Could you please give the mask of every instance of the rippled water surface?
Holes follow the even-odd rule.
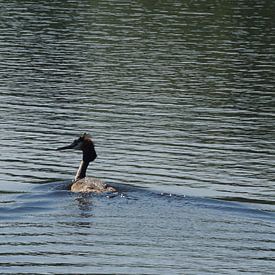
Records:
[[[274,205],[275,146],[274,55],[275,48],[274,15],[275,5],[273,1],[152,1],[1,1],[0,10],[0,219],[0,274],[235,274],[240,273],[273,274],[275,268]],[[83,132],[90,132],[95,140],[98,157],[88,170],[89,175],[101,178],[121,191],[113,196],[103,195],[73,194],[66,190],[82,157],[78,152],[58,152],[54,149],[70,142]]]

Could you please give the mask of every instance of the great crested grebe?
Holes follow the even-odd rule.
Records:
[[[95,160],[97,156],[94,146],[94,144],[89,134],[85,133],[78,138],[74,140],[70,145],[58,148],[57,150],[62,150],[71,149],[82,150],[83,154],[83,158],[81,162],[73,182],[70,186],[70,190],[73,192],[91,192],[95,193],[112,192],[116,192],[116,189],[106,184],[99,179],[96,178],[86,177],[86,171],[88,167],[89,163]]]

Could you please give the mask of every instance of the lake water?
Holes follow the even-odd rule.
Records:
[[[274,1],[129,1],[12,1],[1,1],[0,12],[0,227],[0,274],[214,274],[274,274],[275,266],[275,198],[275,102],[274,98],[275,70]],[[114,196],[104,195],[72,194],[66,188],[73,178],[81,158],[79,152],[56,152],[56,148],[68,144],[84,132],[90,133],[95,141],[98,158],[89,167],[88,174],[103,179],[120,190]]]

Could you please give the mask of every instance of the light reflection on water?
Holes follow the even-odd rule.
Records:
[[[272,225],[256,211],[263,209],[274,212],[274,91],[274,38],[272,26],[274,3],[262,1],[252,4],[241,1],[236,5],[193,1],[184,3],[134,2],[130,4],[92,1],[71,2],[2,1],[0,13],[0,97],[1,153],[0,168],[1,190],[6,191],[0,198],[0,213],[3,220],[1,244],[3,248],[1,269],[31,273],[47,270],[60,274],[83,273],[83,266],[97,273],[104,266],[107,273],[141,274],[163,274],[213,272],[217,266],[224,272],[234,261],[234,267],[257,272],[273,270],[270,258],[274,241],[271,236]],[[105,179],[108,183],[147,187],[169,193],[192,196],[166,199],[142,192],[132,195],[131,189],[127,198],[78,198],[61,189],[72,178],[81,156],[76,153],[57,153],[54,149],[85,131],[90,132],[94,137],[99,158],[89,167],[88,174]],[[208,197],[242,203],[240,208],[229,202],[229,213],[221,201],[213,210],[204,199],[201,206],[199,197]],[[54,183],[59,191],[51,191],[54,186],[40,183]],[[255,208],[250,214],[246,206]],[[29,192],[22,195],[10,192]],[[191,197],[196,202],[190,206]],[[255,248],[260,255],[255,258]],[[51,246],[57,247],[56,255]],[[247,240],[245,245],[241,244],[242,239]]]
[[[272,271],[272,253],[274,242],[273,228],[275,216],[262,211],[246,208],[237,204],[227,203],[219,201],[172,195],[152,193],[145,190],[126,188],[123,193],[113,197],[72,194],[66,191],[58,190],[52,190],[56,184],[39,187],[31,194],[17,195],[17,202],[20,206],[13,208],[4,207],[0,208],[0,215],[3,222],[1,229],[1,271],[9,273],[34,273],[41,274],[45,271],[56,274],[96,274],[103,271],[107,274],[137,274],[196,273],[202,270],[206,272],[222,272],[230,268],[231,272],[236,272],[240,269],[267,273]]]

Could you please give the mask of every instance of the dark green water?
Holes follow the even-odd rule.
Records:
[[[0,274],[235,274],[243,272],[259,274],[272,274],[274,269],[274,205],[275,109],[274,92],[275,76],[274,1],[125,1],[0,1],[0,212]],[[95,140],[98,158],[89,168],[88,174],[122,187],[122,192],[116,197],[76,195],[66,191],[65,187],[73,177],[82,156],[74,152],[61,153],[53,150],[74,139],[84,131],[91,133]],[[136,189],[130,186],[139,186],[146,189]]]

